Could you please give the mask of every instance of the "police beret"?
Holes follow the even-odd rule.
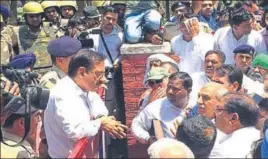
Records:
[[[253,56],[255,52],[255,50],[252,46],[248,45],[240,45],[242,46],[238,46],[233,52],[235,54],[239,53],[244,54],[249,54]]]
[[[47,49],[48,53],[49,53],[54,56],[59,57],[67,57],[72,55],[78,52],[82,47],[82,45],[80,41],[76,39],[72,38],[68,36],[64,36],[59,39],[51,41],[48,45]]]

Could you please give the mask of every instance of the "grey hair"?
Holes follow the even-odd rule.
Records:
[[[152,158],[161,158],[161,154],[164,150],[166,154],[172,152],[172,150],[180,151],[184,152],[185,156],[182,157],[185,158],[194,158],[194,154],[192,152],[189,147],[188,147],[183,143],[174,139],[167,138],[163,138],[158,140],[154,143],[148,148],[148,153],[151,159]]]

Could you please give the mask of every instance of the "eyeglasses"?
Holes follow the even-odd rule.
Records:
[[[149,86],[153,86],[153,85],[162,83],[163,81],[163,79],[158,79],[160,80],[149,80],[148,83]]]

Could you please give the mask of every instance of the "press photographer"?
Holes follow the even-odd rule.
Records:
[[[27,158],[36,156],[35,152],[33,151],[33,147],[35,147],[36,136],[38,132],[38,125],[42,125],[41,115],[41,111],[39,110],[44,110],[46,107],[49,95],[49,91],[43,89],[35,84],[38,74],[24,70],[18,70],[2,66],[1,73],[8,79],[2,78],[1,81],[1,106],[5,106],[1,110],[1,124],[3,124],[3,128],[1,131],[1,158]]]

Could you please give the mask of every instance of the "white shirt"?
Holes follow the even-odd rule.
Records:
[[[111,53],[112,59],[115,61],[120,55],[120,50],[121,46],[123,43],[123,33],[117,29],[115,28],[114,28],[111,33],[107,35],[103,34],[104,39],[108,48],[110,53]],[[111,66],[113,66],[107,53],[103,43],[101,39],[100,35],[94,34],[89,34],[88,38],[92,38],[94,42],[94,48],[90,49],[104,55],[109,61]]]
[[[215,150],[214,153],[214,158],[246,158],[246,157],[251,151],[251,147],[253,142],[258,140],[260,137],[260,133],[256,128],[252,127],[245,127],[247,128],[242,128],[233,132],[233,133],[227,135],[224,139],[224,140],[219,143],[219,148],[217,152]]]
[[[226,27],[218,29],[214,35],[215,44],[214,45],[214,49],[219,50],[221,50],[226,55],[226,59],[225,64],[231,64],[231,65],[235,64],[235,62],[233,56],[234,56],[233,52],[238,46],[245,45],[249,45],[255,48],[256,53],[266,53],[266,46],[262,36],[259,32],[252,30],[250,34],[248,35],[244,35],[241,39],[237,40],[236,39],[233,34],[232,32],[232,28],[229,26]]]
[[[156,120],[160,120],[163,131],[165,137],[170,138],[174,138],[174,137],[171,132],[170,129],[174,127],[173,123],[176,119],[177,120],[181,121],[185,116],[184,110],[183,112],[182,109],[176,107],[171,104],[166,97],[157,100],[153,102],[148,105],[142,110],[140,111],[134,119],[131,127],[134,134],[138,140],[142,143],[146,143],[150,137],[149,132],[147,132],[151,129],[152,125],[152,121],[156,119]]]
[[[97,134],[100,128],[101,123],[99,119],[93,121],[92,118],[95,118],[99,115],[107,115],[108,111],[104,104],[102,100],[96,93],[92,92],[87,93],[82,90],[70,77],[66,76],[66,77],[59,81],[56,85],[51,91],[47,107],[45,111],[44,118],[44,126],[49,149],[48,148],[49,155],[53,158],[65,158],[68,156],[77,140],[82,138],[87,137],[91,139]]]
[[[257,93],[255,94],[262,95],[264,92],[264,84],[261,83],[257,81],[255,81],[245,75],[243,75],[243,81],[242,85],[244,89],[245,88],[247,90],[247,94],[252,94]]]
[[[189,105],[193,106],[197,104],[198,96],[198,94],[203,86],[207,83],[211,82],[211,80],[206,76],[205,72],[197,72],[191,75],[191,76],[193,80],[192,93],[191,91]]]
[[[176,53],[180,58],[180,60],[179,67],[181,71],[186,72],[189,74],[195,73],[196,72],[200,72],[204,70],[203,66],[204,62],[205,55],[208,51],[213,49],[213,43],[214,45],[213,39],[213,35],[201,32],[195,37],[193,37],[192,41],[188,42],[184,40],[183,41],[183,36],[182,34],[178,35],[173,38],[172,37],[171,44],[172,52]]]

